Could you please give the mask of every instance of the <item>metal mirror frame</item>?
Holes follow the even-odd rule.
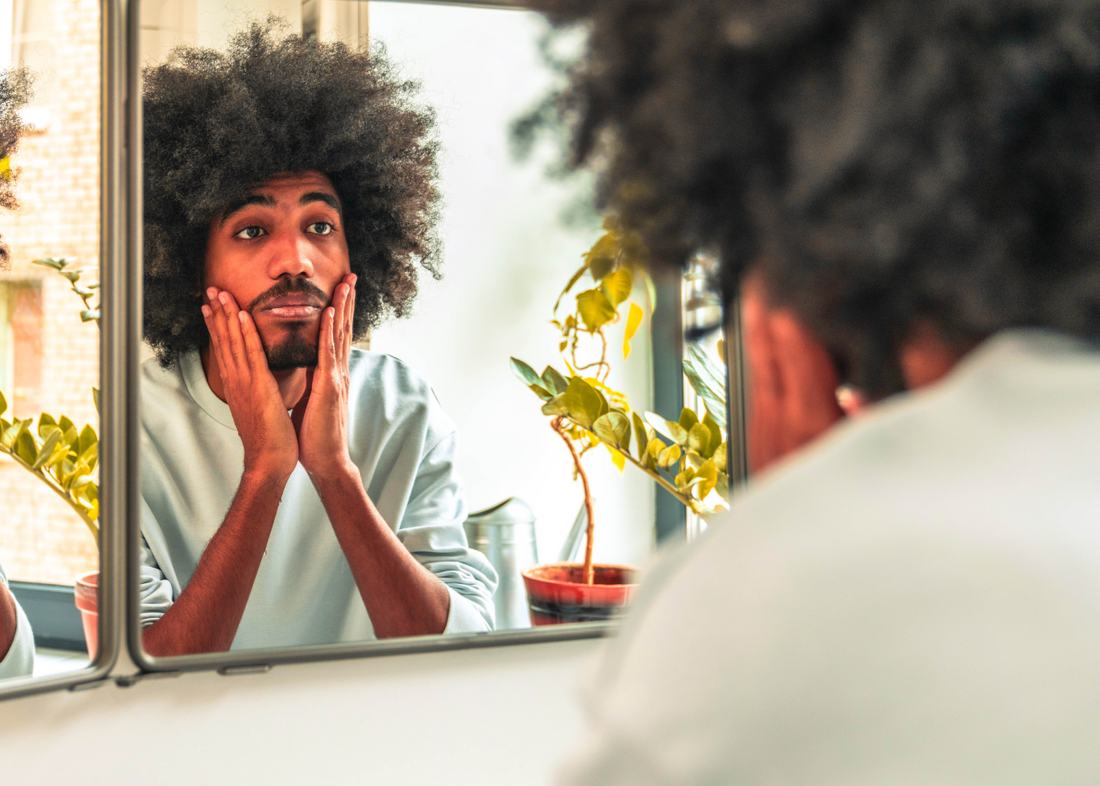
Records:
[[[125,9],[121,0],[102,0],[100,7],[100,245],[100,274],[103,310],[100,344],[100,496],[101,500],[98,599],[98,653],[87,668],[47,677],[10,679],[0,682],[0,700],[59,690],[82,690],[103,685],[117,662],[123,640],[125,561],[129,494],[129,438],[137,418],[127,410],[133,394],[129,388],[129,318],[123,306],[132,300],[133,278],[128,273],[125,255],[125,193],[123,187],[125,148]]]
[[[143,651],[139,624],[140,506],[140,372],[142,249],[142,208],[141,101],[136,99],[125,104],[126,138],[132,141],[125,157],[125,182],[125,200],[112,193],[111,198],[125,203],[126,221],[125,259],[118,259],[116,288],[111,328],[104,332],[112,342],[114,365],[108,364],[113,389],[126,392],[110,400],[125,410],[117,413],[114,445],[125,445],[112,469],[123,479],[115,486],[112,510],[126,509],[125,561],[127,583],[124,590],[126,626],[125,635],[129,657],[142,673],[117,679],[122,685],[147,676],[163,676],[188,671],[214,670],[226,675],[268,671],[276,665],[543,643],[604,637],[618,629],[619,622],[592,622],[519,630],[448,636],[437,635],[389,640],[161,657],[150,656]],[[140,41],[140,0],[117,0],[125,5],[125,29],[106,42],[117,52],[125,51],[124,78],[112,80],[112,86],[128,96],[141,96]],[[680,282],[673,277],[658,283],[661,320],[654,319],[654,342],[674,349],[678,359],[683,355]],[[743,399],[739,336],[733,335],[729,343],[735,373],[727,374],[727,396],[737,433],[730,441],[731,458],[744,456]],[[655,408],[679,411],[683,401],[682,372],[678,363],[654,367]],[[524,6],[514,0],[400,0],[439,5],[524,10]],[[658,519],[679,515],[679,527],[666,525],[657,540],[682,538],[684,514],[681,505],[662,505],[659,494],[655,514]],[[106,58],[117,67],[116,55]],[[730,465],[744,468],[743,459]],[[738,481],[744,478],[743,469],[736,473]],[[107,621],[114,622],[123,618],[118,614]],[[121,526],[112,529],[121,536]],[[117,581],[109,586],[118,591]]]

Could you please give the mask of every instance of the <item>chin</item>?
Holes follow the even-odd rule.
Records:
[[[273,372],[304,368],[316,367],[318,360],[318,348],[316,342],[310,342],[298,332],[294,332],[282,341],[265,348],[269,369]]]

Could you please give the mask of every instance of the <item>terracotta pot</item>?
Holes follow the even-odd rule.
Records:
[[[590,585],[583,583],[583,565],[574,563],[558,563],[531,567],[522,573],[527,592],[530,617],[533,626],[537,626],[577,622],[604,621],[622,616],[630,598],[637,585],[633,583],[635,575],[634,568],[617,565],[594,565],[594,583]]]
[[[97,651],[98,637],[98,572],[94,571],[82,574],[75,579],[75,604],[81,613],[83,627],[89,658],[94,660]]]

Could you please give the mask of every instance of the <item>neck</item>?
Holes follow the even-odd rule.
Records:
[[[281,371],[272,372],[278,386],[280,395],[287,410],[291,410],[297,404],[306,390],[307,376],[305,367]],[[226,401],[225,386],[217,363],[212,357],[209,345],[201,350],[200,356],[204,373],[212,392],[222,401]]]
[[[952,347],[943,340],[938,330],[931,323],[921,323],[914,329],[909,338],[902,346],[899,357],[903,376],[909,389],[917,389],[934,383],[946,376],[963,357],[980,342],[976,341],[962,348]]]

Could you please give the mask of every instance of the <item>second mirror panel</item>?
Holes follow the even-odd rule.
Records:
[[[561,151],[547,139],[518,159],[512,126],[550,91],[556,77],[538,51],[545,25],[531,12],[398,2],[215,3],[169,0],[141,6],[145,76],[146,360],[142,376],[142,620],[145,649],[155,656],[360,642],[425,633],[459,634],[530,627],[531,622],[606,619],[620,610],[552,596],[531,612],[520,573],[536,564],[583,561],[586,515],[596,523],[593,542],[597,581],[625,581],[654,549],[654,482],[635,467],[653,430],[621,413],[651,409],[650,291],[629,240],[591,211],[588,180],[547,174]],[[342,52],[283,42],[302,32],[349,46]],[[370,50],[390,65],[363,67],[350,53]],[[625,422],[634,433],[626,449],[609,449]],[[179,45],[229,53],[225,58],[193,57]],[[294,148],[305,151],[270,171],[270,163]],[[585,472],[575,478],[575,452]]]

